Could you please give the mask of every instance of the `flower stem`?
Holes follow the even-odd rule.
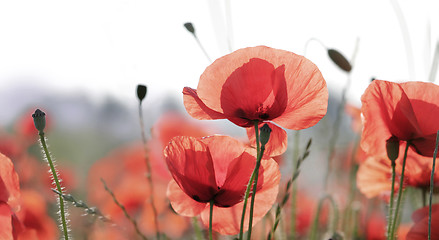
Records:
[[[44,135],[44,132],[40,131],[39,134],[41,145],[46,156],[47,161],[49,165],[56,187],[57,191],[61,193],[62,195],[63,191],[63,190],[60,184],[57,173],[52,160],[49,152],[47,146]],[[59,200],[59,204],[60,212],[59,212],[61,219],[64,237],[65,240],[69,239],[68,231],[67,222],[64,206],[64,199],[60,195],[58,196]]]
[[[102,178],[100,179],[103,184],[106,191],[110,194],[112,198],[114,203],[122,210],[126,218],[131,222],[134,227],[136,232],[142,240],[147,240],[147,237],[141,233],[141,232],[135,219],[132,218],[128,213],[124,205],[123,205],[117,200],[115,195],[114,194],[108,187],[105,181]]]
[[[258,121],[255,121],[254,125],[255,129],[255,133],[257,149],[257,158],[256,165],[252,173],[247,186],[244,198],[243,208],[240,226],[240,230],[238,239],[241,240],[243,239],[243,233],[245,218],[246,208],[251,188],[255,179],[259,172],[259,167],[263,152],[261,151],[260,147],[259,136]],[[252,223],[252,215],[253,213],[252,206],[250,210],[249,223]],[[252,226],[250,225],[249,224],[248,237],[250,240]],[[254,198],[255,194],[255,190],[252,194],[252,198]]]
[[[410,143],[411,142],[407,141],[406,146],[404,153],[402,168],[400,179],[398,194],[398,196],[395,209],[394,214],[390,235],[390,239],[393,240],[394,238],[395,233],[397,225],[400,206],[403,193],[403,189],[404,177],[405,167],[407,158],[407,154]]]
[[[438,150],[439,138],[439,131],[437,132],[435,148],[433,156],[433,160],[431,173],[430,186],[429,203],[429,207],[428,226],[428,240],[432,239],[431,238],[431,226],[432,200],[433,193],[434,187],[434,180],[435,164]]]
[[[143,121],[143,117],[141,101],[139,103],[139,117],[141,132],[142,140],[144,148],[145,155],[146,175],[148,184],[150,187],[149,202],[150,202],[153,213],[153,215],[155,227],[156,236],[157,240],[160,240],[160,235],[158,219],[158,214],[157,209],[155,205],[153,195],[154,197],[154,187],[152,178],[152,174],[151,167],[148,154],[149,154],[149,150],[148,150],[146,137],[144,124]]]
[[[318,208],[311,227],[310,235],[309,239],[313,240],[317,240],[317,229],[319,221],[320,214],[322,210],[323,204],[323,202],[327,199],[329,200],[332,207],[332,217],[328,225],[328,228],[332,236],[336,231],[336,229],[338,225],[338,209],[337,205],[331,195],[327,194],[321,198],[318,203]]]
[[[209,221],[209,240],[210,240],[214,239],[212,237],[212,228],[213,212],[214,201],[213,198],[210,202],[210,206]]]
[[[394,198],[395,184],[395,179],[396,171],[395,169],[396,165],[395,160],[392,160],[391,167],[392,167],[391,186],[390,199],[389,204],[388,219],[387,234],[387,238],[388,240],[391,239],[391,230],[393,219]]]

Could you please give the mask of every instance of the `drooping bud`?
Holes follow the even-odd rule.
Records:
[[[339,67],[343,70],[347,72],[350,72],[352,69],[352,67],[348,60],[338,51],[334,49],[328,49],[328,54],[331,60]]]
[[[266,147],[264,146],[268,143],[272,129],[265,123],[260,129],[260,139],[261,147]]]
[[[32,113],[33,121],[34,119],[34,124],[36,128],[39,132],[39,133],[43,133],[46,123],[45,117],[45,113],[39,109],[36,109],[34,113],[33,115]]]
[[[145,85],[139,84],[137,87],[137,96],[140,101],[141,103],[142,101],[145,97],[147,92],[147,87]]]
[[[394,136],[391,136],[386,142],[386,149],[388,158],[393,162],[398,158],[399,154],[399,139]]]
[[[193,34],[195,35],[195,29],[192,23],[191,22],[188,22],[184,23],[184,26],[187,30],[188,31]]]

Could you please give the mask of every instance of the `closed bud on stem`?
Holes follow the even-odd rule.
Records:
[[[45,113],[39,109],[36,109],[34,113],[33,115],[32,113],[33,121],[34,119],[34,124],[36,128],[39,132],[39,133],[43,133],[46,123],[45,117]]]
[[[265,146],[269,140],[271,132],[272,132],[271,128],[267,125],[269,124],[264,124],[260,129],[260,139],[261,147],[265,147]]]
[[[352,67],[348,60],[338,51],[334,49],[328,49],[328,54],[331,60],[339,67],[343,70],[347,72],[350,72],[352,69]]]
[[[386,149],[388,158],[392,161],[392,164],[398,158],[399,154],[399,140],[395,136],[391,136],[386,142]]]
[[[145,97],[147,92],[147,87],[145,85],[139,84],[137,87],[137,96],[140,101],[141,103],[142,101]]]
[[[191,22],[188,22],[184,23],[184,26],[187,30],[188,31],[193,34],[195,35],[195,30],[193,24]]]

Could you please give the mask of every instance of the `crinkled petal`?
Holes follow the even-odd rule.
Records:
[[[218,186],[222,186],[226,179],[230,163],[234,161],[241,156],[245,149],[245,145],[238,140],[229,136],[215,135],[200,139],[203,143],[207,144],[214,165],[215,175],[216,181]]]
[[[235,70],[227,79],[222,87],[221,96],[221,106],[227,119],[240,126],[247,127],[252,125],[255,120],[261,121],[273,119],[283,114],[286,107],[287,101],[286,83],[284,73],[285,67],[283,65],[275,69],[272,64],[262,59],[256,58],[252,58],[246,63]]]
[[[183,95],[184,105],[188,113],[193,117],[200,120],[201,120],[225,119],[224,113],[213,110],[206,106],[198,96],[197,94],[197,90],[187,87],[186,86],[183,90]]]
[[[165,150],[165,156],[169,171],[177,183],[185,193],[194,199],[201,202],[209,202],[217,192],[217,187],[213,162],[209,151],[207,145],[195,138],[184,136],[180,136],[172,139]]]
[[[169,198],[171,205],[175,212],[183,216],[189,217],[193,217],[199,215],[206,207],[206,203],[201,203],[196,201],[190,197],[184,192],[181,189],[177,183],[173,180],[171,180],[168,185],[167,192],[167,197]]]
[[[287,134],[285,130],[272,123],[268,122],[264,122],[259,124],[259,130],[264,124],[268,124],[268,125],[272,131],[268,142],[265,147],[264,155],[271,156],[277,156],[282,154],[286,151],[288,142],[288,138]],[[255,129],[250,127],[251,128],[246,128],[247,134],[250,141],[250,144],[252,147],[256,147],[256,144]]]
[[[360,165],[357,175],[357,186],[362,194],[363,193],[366,197],[370,198],[378,196],[383,196],[389,194],[391,189],[391,180],[390,182],[391,174],[391,162],[387,157],[383,156],[381,157],[370,157],[364,162]]]
[[[246,152],[244,152],[241,156],[235,159],[229,165],[226,178],[224,183],[215,197],[215,205],[221,207],[229,207],[234,205],[240,202],[244,197],[247,185],[256,164],[256,157]],[[264,181],[264,170],[262,166],[259,170],[259,177],[257,190],[261,188]]]
[[[306,128],[314,125],[326,114],[328,95],[326,83],[317,67],[310,61],[302,56],[287,51],[275,49],[263,46],[254,47],[241,49],[220,58],[210,65],[201,76],[197,89],[199,97],[206,106],[218,112],[223,112],[223,107],[227,104],[234,104],[232,100],[225,102],[221,95],[226,82],[233,73],[237,69],[248,63],[253,59],[261,59],[271,64],[275,70],[275,75],[283,72],[283,78],[279,75],[272,79],[277,79],[269,90],[274,90],[273,96],[267,95],[268,90],[263,87],[270,83],[261,83],[261,86],[252,85],[244,86],[240,89],[234,88],[242,92],[241,95],[247,96],[257,90],[261,96],[253,96],[248,100],[253,103],[260,97],[270,96],[266,98],[277,103],[272,105],[272,111],[273,121],[283,127],[296,130]],[[285,105],[284,93],[281,89],[282,84],[282,79],[285,79],[287,104]],[[244,98],[235,99],[240,105],[247,106]],[[245,126],[245,121],[239,122],[235,121],[239,126]],[[261,106],[267,102],[260,102]],[[281,115],[277,114],[282,111]]]
[[[364,126],[361,141],[361,147],[368,153],[373,155],[386,154],[385,150],[386,140],[393,136],[403,141],[408,140],[420,133],[419,127],[409,99],[399,84],[385,81],[376,80],[371,83],[362,96],[362,113],[364,117]]]

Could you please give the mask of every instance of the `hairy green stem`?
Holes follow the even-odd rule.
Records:
[[[47,146],[44,135],[44,132],[40,131],[39,133],[41,144],[51,171],[56,187],[57,191],[61,193],[62,195],[63,191],[63,190],[60,184],[56,170],[52,160],[49,152]],[[64,237],[65,240],[69,239],[67,223],[67,220],[64,207],[64,199],[59,194],[58,199],[59,197],[59,203],[60,213],[63,231]]]

